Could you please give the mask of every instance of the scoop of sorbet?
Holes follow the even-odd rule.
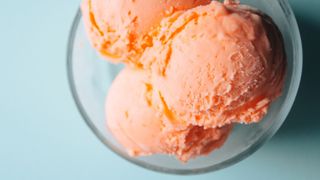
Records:
[[[160,0],[84,0],[81,6],[85,27],[91,43],[100,53],[102,55],[113,62],[122,62],[136,66],[140,66],[138,59],[144,49],[152,45],[152,34],[148,34],[152,29],[158,26],[162,18],[171,14],[176,11],[184,10],[210,3],[210,0],[168,0],[164,1]]]
[[[247,7],[236,4],[224,4],[214,1],[207,5],[181,12],[176,13],[169,17],[163,19],[157,33],[153,46],[147,49],[140,60],[146,69],[150,68],[152,72],[151,80],[154,86],[155,94],[162,96],[161,101],[153,102],[161,107],[165,104],[168,111],[172,114],[171,119],[178,119],[190,124],[211,128],[220,127],[233,122],[244,123],[252,123],[260,121],[266,113],[271,102],[281,94],[286,66],[283,42],[280,33],[271,19]]]

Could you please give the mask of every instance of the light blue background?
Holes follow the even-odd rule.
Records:
[[[0,122],[0,180],[45,180],[75,179],[79,180],[90,179],[164,179],[178,179],[182,176],[166,175],[149,171],[128,163],[111,152],[96,138],[83,121],[76,108],[69,90],[66,74],[66,44],[71,23],[79,4],[81,0],[22,0],[18,1],[0,0]],[[319,52],[320,34],[320,0],[291,0],[301,30],[304,48],[304,74],[301,87],[295,104],[287,120],[276,136],[257,152],[243,161],[231,167],[217,172],[195,176],[183,177],[187,179],[263,179],[313,180],[320,179],[320,120],[318,115],[320,108],[320,78],[318,69],[320,64]]]

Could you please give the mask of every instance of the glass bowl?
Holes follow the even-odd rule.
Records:
[[[229,138],[223,147],[207,156],[201,157],[191,160],[186,164],[181,163],[173,157],[165,155],[156,155],[145,157],[134,158],[127,155],[123,148],[115,140],[106,127],[106,122],[104,110],[105,97],[112,82],[118,72],[122,69],[123,65],[114,65],[100,58],[96,51],[90,45],[84,30],[84,26],[82,22],[80,9],[78,12],[73,23],[69,39],[67,59],[67,66],[69,82],[73,96],[77,106],[85,121],[100,140],[110,149],[121,157],[135,164],[148,169],[167,173],[180,174],[195,174],[218,170],[229,166],[236,163],[252,154],[270,138],[273,136],[283,123],[292,106],[299,86],[302,70],[302,52],[301,41],[298,27],[293,13],[287,0],[242,0],[242,3],[250,5],[259,9],[273,18],[283,35],[288,63],[288,69],[286,77],[284,93],[278,100],[274,102],[265,118],[259,124],[245,125],[237,125]]]

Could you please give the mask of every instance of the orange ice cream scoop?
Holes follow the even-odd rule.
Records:
[[[152,46],[152,35],[148,33],[155,27],[157,27],[162,18],[176,11],[189,9],[201,5],[210,3],[210,0],[135,0],[83,0],[81,8],[85,26],[91,44],[104,56],[114,62],[123,62],[128,64],[132,64],[136,66],[140,66],[138,58],[144,50],[146,48]]]
[[[210,153],[213,150],[221,147],[230,133],[232,127],[231,125],[220,128],[211,128],[205,129],[202,127],[190,125],[178,129],[172,126],[167,125],[168,121],[162,112],[158,112],[151,102],[153,87],[150,83],[150,75],[145,71],[127,68],[118,75],[111,87],[106,102],[106,109],[107,125],[110,130],[119,143],[123,145],[131,156],[158,154],[167,154],[174,155],[182,161],[186,161],[192,158]]]
[[[209,5],[201,6],[182,12],[175,13],[162,21],[152,47],[147,49],[141,58],[141,62],[146,69],[151,68],[152,72],[152,81],[156,94],[161,94],[162,100],[166,105],[169,112],[181,120],[194,125],[208,127],[221,127],[232,122],[243,123],[251,123],[260,121],[265,114],[271,102],[281,94],[285,74],[286,62],[281,35],[271,19],[247,7],[228,2],[224,4],[213,0]]]
[[[156,111],[154,111],[150,105],[149,95],[151,95],[150,87],[151,87],[147,73],[137,70],[126,68],[125,70],[121,71],[114,81],[108,93],[106,104],[106,114],[108,127],[118,140],[122,144],[127,148],[131,155],[145,155],[162,152],[162,140],[165,135],[161,132],[162,124],[161,118],[156,115]]]

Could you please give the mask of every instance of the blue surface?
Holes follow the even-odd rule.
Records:
[[[169,179],[180,179],[180,176],[166,175],[149,171],[128,163],[111,152],[96,138],[83,121],[76,108],[70,93],[66,76],[66,44],[71,23],[79,4],[80,0],[39,0],[11,1],[1,0],[0,11],[0,47],[1,51],[0,70],[0,113],[1,117],[0,132],[0,180],[48,180],[71,179],[83,180],[88,179],[148,179],[159,180],[164,178]],[[318,69],[320,65],[319,53],[320,31],[320,0],[291,0],[301,30],[304,48],[304,73],[300,90],[295,105],[284,125],[274,138],[253,155],[241,162],[231,167],[217,172],[194,176],[184,177],[186,179],[268,179],[313,180],[320,179],[320,122],[318,114],[320,105],[320,78]]]

